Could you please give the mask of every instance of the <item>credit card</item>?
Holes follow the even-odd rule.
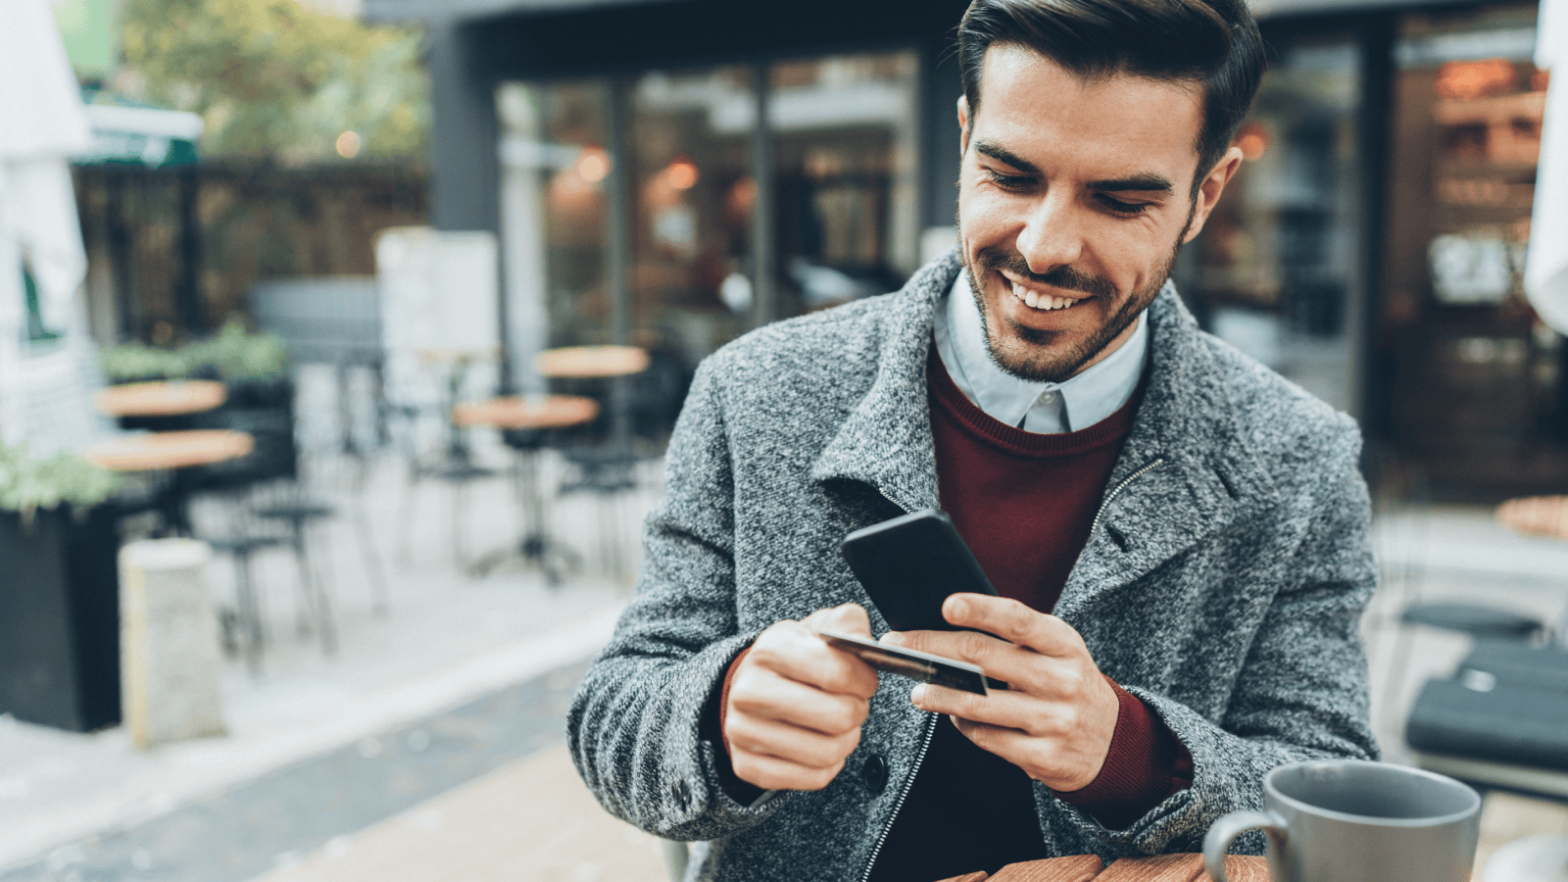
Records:
[[[823,630],[818,630],[817,634],[832,647],[851,653],[877,670],[904,676],[923,682],[988,696],[990,687],[1006,689],[1006,684],[987,676],[979,666],[970,663],[905,648],[881,644],[871,639]]]

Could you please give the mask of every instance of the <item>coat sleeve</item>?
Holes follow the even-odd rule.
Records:
[[[647,519],[644,531],[645,558],[633,596],[611,640],[590,667],[573,700],[567,723],[568,744],[580,775],[602,805],[614,815],[658,836],[679,840],[713,839],[731,835],[768,817],[789,798],[782,793],[746,807],[734,801],[719,784],[720,747],[703,736],[702,716],[732,661],[757,635],[738,631],[735,592],[732,464],[714,358],[700,365],[667,452],[665,499]]]
[[[1377,573],[1371,545],[1369,497],[1356,462],[1360,436],[1346,417],[1343,423],[1330,453],[1323,458],[1319,491],[1296,503],[1303,523],[1299,542],[1236,679],[1224,717],[1216,723],[1170,697],[1134,687],[1127,688],[1155,712],[1192,754],[1194,778],[1191,786],[1171,796],[1124,831],[1107,830],[1086,813],[1058,803],[1056,807],[1091,847],[1104,856],[1198,850],[1211,823],[1230,811],[1262,808],[1264,775],[1280,764],[1322,758],[1378,760],[1379,750],[1369,722],[1369,682],[1359,621],[1375,587]],[[1255,830],[1236,841],[1233,852],[1263,853],[1263,835]]]

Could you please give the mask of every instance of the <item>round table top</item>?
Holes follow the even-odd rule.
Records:
[[[1497,507],[1496,516],[1499,522],[1518,532],[1568,540],[1568,496],[1537,496],[1509,500]]]
[[[536,370],[543,376],[557,378],[597,378],[621,376],[639,373],[647,369],[650,361],[647,351],[641,347],[604,345],[568,347],[546,350],[536,357]]]
[[[581,396],[549,395],[548,396],[504,397],[481,402],[456,405],[453,410],[453,421],[460,426],[484,425],[505,429],[546,429],[563,428],[590,422],[598,415],[599,405],[593,399]]]
[[[85,451],[84,457],[95,464],[114,471],[146,471],[195,467],[239,458],[251,453],[255,441],[248,433],[226,430],[184,430],[122,436],[94,445]]]
[[[220,382],[207,380],[185,381],[178,380],[127,384],[107,387],[95,393],[94,404],[100,412],[116,417],[137,416],[175,416],[212,410],[222,405],[227,399],[227,388]]]

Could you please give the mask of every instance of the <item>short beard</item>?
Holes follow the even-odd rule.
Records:
[[[1026,261],[1017,251],[994,248],[981,251],[973,262],[968,259],[966,247],[961,249],[973,296],[979,311],[986,350],[993,363],[1004,372],[1029,382],[1062,382],[1074,376],[1118,338],[1154,300],[1170,276],[1193,215],[1192,210],[1167,259],[1151,285],[1133,292],[1107,321],[1083,341],[1060,352],[1052,352],[1051,347],[1061,333],[1015,325],[1011,328],[1022,345],[1003,346],[994,336],[988,322],[983,291],[975,265],[994,274],[1003,269],[1017,277],[1102,298],[1114,297],[1118,292],[1114,284],[1104,277],[1088,275],[1063,265],[1041,275],[1030,271]],[[1001,296],[1013,296],[1009,291]]]

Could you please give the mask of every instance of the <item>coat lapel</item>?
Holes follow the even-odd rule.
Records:
[[[1102,498],[1101,519],[1074,568],[1055,613],[1069,619],[1097,598],[1141,578],[1204,539],[1220,531],[1245,512],[1278,500],[1271,478],[1239,435],[1234,406],[1226,393],[1220,367],[1172,286],[1168,285],[1148,311],[1151,330],[1150,375],[1137,418]]]
[[[955,251],[921,269],[898,294],[891,295],[882,321],[884,329],[876,375],[870,387],[812,466],[813,480],[849,479],[867,482],[905,511],[939,506],[936,466],[927,394],[926,365],[937,306],[962,267]]]
[[[1227,525],[1244,512],[1278,499],[1273,483],[1237,433],[1233,405],[1226,393],[1219,366],[1199,334],[1196,323],[1169,283],[1148,310],[1151,333],[1151,371],[1137,418],[1102,498],[1102,519],[1079,558],[1055,611],[1067,619],[1102,595],[1133,582]],[[812,466],[812,478],[819,482],[841,479],[864,481],[906,511],[940,505],[925,372],[935,311],[961,268],[956,252],[923,268],[888,302],[876,377]]]

